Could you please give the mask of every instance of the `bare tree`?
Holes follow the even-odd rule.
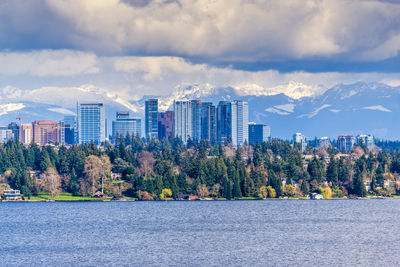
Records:
[[[101,177],[102,171],[102,161],[98,157],[94,155],[90,155],[88,158],[87,156],[84,167],[85,180],[87,181],[82,181],[85,186],[84,187],[86,192],[82,192],[87,194],[87,189],[88,191],[90,186],[92,190],[92,195],[94,195],[96,191],[98,186],[98,182]]]
[[[49,167],[41,176],[41,182],[42,190],[46,191],[46,192],[50,193],[51,197],[52,200],[61,190],[61,178],[57,171],[54,167]]]
[[[152,174],[155,161],[155,160],[151,152],[145,151],[141,151],[138,155],[138,160],[140,164],[140,172],[146,176],[149,174]]]
[[[108,156],[106,155],[104,155],[100,157],[101,165],[100,169],[101,187],[101,192],[104,193],[104,181],[109,175],[111,171],[112,165]]]

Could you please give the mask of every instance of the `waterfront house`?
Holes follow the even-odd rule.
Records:
[[[21,197],[20,190],[14,190],[10,189],[12,190],[4,190],[4,194],[3,195],[5,200],[9,200],[14,201],[23,199]]]

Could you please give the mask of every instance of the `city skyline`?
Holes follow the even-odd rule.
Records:
[[[2,104],[26,100],[49,104],[60,104],[65,108],[74,108],[76,100],[102,102],[106,99],[120,103],[130,111],[137,112],[136,107],[130,103],[146,95],[167,95],[189,85],[198,85],[202,93],[210,88],[233,87],[240,93],[271,94],[284,93],[295,98],[317,95],[338,84],[349,84],[360,81],[369,82],[379,82],[393,86],[400,86],[399,71],[400,2],[392,1],[288,1],[230,1],[228,11],[223,1],[117,1],[100,1],[90,0],[82,2],[52,0],[46,1],[8,1],[1,3],[1,23],[0,36],[8,36],[0,39],[0,57],[2,62],[0,69]],[[286,17],[285,23],[280,21],[280,17]],[[101,18],[107,15],[107,20]]]

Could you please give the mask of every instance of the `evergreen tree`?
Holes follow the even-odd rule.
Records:
[[[306,180],[303,180],[301,184],[301,190],[303,193],[303,195],[308,195],[309,193],[309,188]]]

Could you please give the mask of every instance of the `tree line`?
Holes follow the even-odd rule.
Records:
[[[178,138],[174,138],[145,142],[137,136],[127,136],[118,139],[116,145],[106,143],[100,147],[90,144],[75,145],[70,147],[60,146],[46,146],[40,147],[34,144],[27,146],[11,141],[0,145],[0,182],[14,189],[19,189],[26,198],[46,191],[53,195],[63,191],[78,196],[93,196],[99,192],[104,195],[118,198],[124,196],[147,200],[155,199],[176,198],[180,195],[196,195],[203,198],[207,197],[233,199],[238,198],[270,198],[304,196],[314,192],[322,194],[326,197],[341,197],[351,195],[362,197],[371,194],[387,196],[400,193],[400,153],[393,151],[370,151],[364,147],[356,147],[350,157],[339,157],[333,148],[315,148],[307,155],[303,155],[297,146],[292,146],[288,141],[276,140],[255,145],[244,145],[236,148],[230,143],[223,145],[213,145],[203,140],[199,142],[191,141],[186,145]]]

